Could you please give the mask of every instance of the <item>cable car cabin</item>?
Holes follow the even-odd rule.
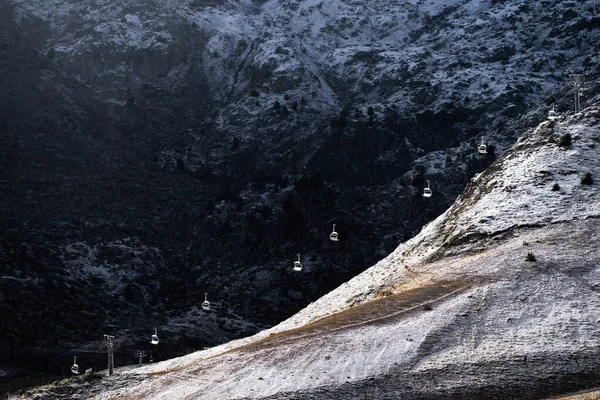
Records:
[[[331,234],[330,235],[330,240],[333,241],[339,241],[338,237],[338,233],[335,230],[336,224],[333,224],[333,230]]]
[[[487,154],[487,147],[484,143],[483,137],[480,146],[478,148],[478,152],[481,154]]]
[[[202,304],[202,309],[206,311],[209,311],[210,309],[210,303],[211,302],[207,301],[207,293],[205,293],[205,300]]]
[[[71,372],[76,375],[80,374],[79,373],[79,367],[76,363],[76,355],[74,358],[74,362],[71,368]]]
[[[303,267],[301,262],[300,261],[300,256],[299,254],[297,255],[298,259],[294,262],[294,266],[293,270],[296,271],[301,271]]]
[[[430,183],[428,179],[427,183],[427,187],[424,189],[423,196],[424,197],[430,197],[432,196],[432,192],[430,188]]]
[[[157,335],[157,328],[155,328],[155,332],[151,337],[151,344],[156,345],[159,343],[159,339]]]
[[[554,106],[553,107],[548,113],[548,119],[550,120],[554,120],[558,119],[560,115],[555,111]]]

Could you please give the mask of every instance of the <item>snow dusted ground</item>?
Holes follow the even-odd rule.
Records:
[[[560,121],[543,123],[523,136],[515,146],[469,184],[465,192],[449,210],[383,260],[282,323],[252,337],[124,373],[102,380],[87,397],[98,399],[166,398],[215,399],[267,398],[323,399],[328,398],[381,398],[401,396],[412,398],[490,396],[532,398],[592,387],[599,382],[600,360],[600,250],[600,201],[598,183],[583,186],[579,180],[588,171],[595,178],[600,177],[600,107],[595,106]],[[560,148],[558,143],[565,132],[574,138],[570,148]],[[525,262],[526,253],[534,253],[537,262]],[[53,398],[42,389],[37,398]],[[560,184],[560,191],[551,191],[554,183]]]

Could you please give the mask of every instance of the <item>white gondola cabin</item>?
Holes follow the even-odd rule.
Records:
[[[300,254],[297,254],[297,258],[299,258],[294,262],[294,266],[293,270],[296,271],[301,271],[303,267],[301,262],[300,259]]]
[[[559,114],[555,111],[555,107],[553,106],[551,110],[548,113],[548,119],[551,120],[555,120],[559,118]]]
[[[484,142],[484,140],[482,137],[481,143],[478,148],[478,152],[481,154],[487,154],[487,147]]]
[[[432,191],[430,187],[430,182],[428,179],[427,183],[427,187],[425,188],[423,193],[423,197],[431,197],[432,195]]]
[[[205,299],[203,303],[202,304],[202,309],[207,311],[210,310],[210,303],[207,299],[207,293],[205,293]]]
[[[336,224],[333,224],[333,230],[331,234],[330,235],[330,240],[333,241],[339,241],[338,234],[335,230]]]
[[[71,368],[71,372],[76,375],[80,374],[79,373],[79,367],[76,362],[76,356],[74,356],[74,360],[73,364]]]
[[[153,335],[151,337],[151,344],[156,345],[159,343],[159,339],[157,335],[157,329],[155,326],[155,331]]]

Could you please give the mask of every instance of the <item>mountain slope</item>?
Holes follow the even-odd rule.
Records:
[[[381,259],[451,205],[466,183],[513,143],[517,133],[543,120],[551,102],[562,112],[570,108],[569,72],[598,73],[599,60],[598,8],[589,2],[543,2],[470,0],[426,1],[354,0],[310,1],[118,0],[7,0],[0,3],[0,267],[4,274],[0,282],[0,358],[57,374],[80,347],[95,353],[103,332],[123,338],[123,348],[150,346],[146,336],[156,326],[170,336],[157,360],[254,333],[260,328],[276,324]],[[300,252],[306,268],[301,276],[290,271],[290,261]],[[426,201],[418,194],[428,179],[435,190],[435,201]],[[207,291],[215,310],[207,316],[197,308]],[[343,240],[334,245],[326,238],[334,221]],[[473,152],[484,135],[490,153],[484,156]],[[584,102],[598,94],[597,88],[584,87]],[[100,352],[89,362],[89,366],[104,364]],[[133,362],[130,353],[122,353],[118,361]]]
[[[275,399],[386,398],[537,398],[594,387],[600,382],[599,354],[600,326],[600,251],[600,195],[597,182],[590,185],[580,183],[585,172],[600,177],[600,107],[596,105],[558,122],[545,122],[531,130],[484,172],[473,179],[451,208],[427,226],[414,238],[400,245],[390,256],[312,304],[288,320],[253,337],[101,380],[89,389],[64,382],[61,390],[78,392],[95,399],[173,398],[271,398]],[[52,392],[59,389],[46,388],[31,394],[32,398],[53,398]],[[569,132],[573,145],[560,148],[557,138]],[[536,261],[525,261],[528,253],[534,254]]]

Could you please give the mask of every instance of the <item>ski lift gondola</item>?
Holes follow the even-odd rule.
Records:
[[[330,240],[333,241],[339,241],[338,237],[338,233],[335,230],[336,224],[333,224],[333,230],[331,234],[330,235]]]
[[[76,375],[80,374],[79,373],[79,367],[76,362],[76,356],[74,356],[74,362],[71,368],[71,372]]]
[[[300,261],[300,254],[297,254],[298,259],[294,262],[294,266],[293,270],[296,271],[301,271],[303,266],[302,267],[302,263]]]
[[[207,293],[205,293],[205,300],[202,304],[202,309],[207,311],[210,310],[210,303],[207,299]]]
[[[559,114],[555,111],[555,107],[554,104],[552,108],[548,113],[548,119],[551,120],[555,120],[559,118]]]
[[[155,331],[153,335],[151,337],[151,344],[156,345],[159,343],[159,339],[157,335],[157,329],[155,326]]]
[[[487,154],[487,147],[484,143],[484,138],[482,137],[480,146],[478,148],[478,152],[481,154]]]
[[[430,182],[431,181],[427,180],[427,186],[424,190],[423,195],[423,197],[430,197],[432,196],[432,192],[430,188]]]

